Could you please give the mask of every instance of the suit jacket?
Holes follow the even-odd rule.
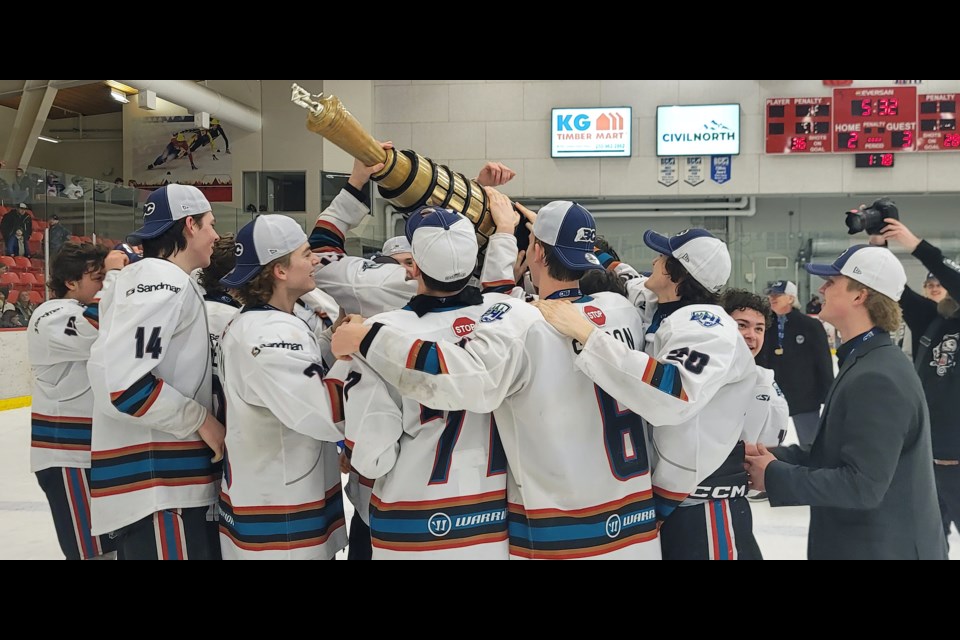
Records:
[[[819,320],[808,316],[796,309],[792,309],[787,315],[787,321],[784,327],[783,355],[775,355],[779,340],[777,322],[766,333],[763,347],[758,357],[758,364],[774,370],[776,382],[783,392],[789,406],[790,416],[820,410],[834,377],[832,357],[825,330]]]
[[[772,453],[779,459],[770,463],[765,472],[766,491],[772,506],[811,505],[808,551],[809,559],[946,559],[946,544],[941,523],[933,472],[930,426],[923,390],[910,362],[884,331],[855,348],[844,362],[828,394],[815,441],[808,452],[796,446],[775,448]]]

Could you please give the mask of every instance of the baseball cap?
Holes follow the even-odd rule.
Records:
[[[186,217],[203,214],[212,210],[211,205],[199,189],[190,185],[170,184],[158,188],[150,194],[143,206],[144,223],[142,227],[129,235],[142,239],[149,239],[157,237],[174,225],[175,222]]]
[[[934,274],[932,272],[928,272],[924,280],[924,284],[925,283],[932,280],[935,281],[939,282],[939,278]]]
[[[904,268],[900,262],[888,248],[861,244],[849,247],[831,264],[809,264],[803,265],[810,274],[825,277],[842,275],[850,278],[873,289],[895,301],[899,301],[907,280]]]
[[[783,294],[792,296],[796,298],[798,294],[797,285],[791,281],[779,280],[771,283],[767,288],[765,292],[767,294]]]
[[[19,202],[19,208],[24,209],[28,209],[28,207],[26,203],[21,202],[20,204]]]
[[[425,206],[414,210],[408,218],[405,229],[410,245],[410,250],[418,266],[423,273],[440,282],[452,282],[471,276],[476,265],[478,249],[475,230],[471,222],[463,216],[451,210],[435,207]]]
[[[237,287],[249,281],[261,271],[262,267],[274,260],[290,254],[309,240],[297,221],[282,214],[270,214],[259,216],[245,225],[237,233],[235,246],[236,266],[219,281],[229,287]]]
[[[599,260],[593,252],[596,235],[596,224],[592,214],[580,204],[570,201],[553,201],[539,208],[533,230],[534,235],[543,242],[554,247],[554,253],[563,265],[570,269],[578,271],[603,268]]]
[[[412,249],[410,243],[405,236],[396,236],[389,239],[384,243],[382,250],[381,255],[392,256],[398,253],[412,253]]]
[[[725,243],[704,229],[695,228],[682,231],[670,237],[659,234],[651,230],[645,232],[644,241],[647,246],[662,254],[676,258],[696,281],[712,292],[718,293],[730,277],[731,269],[731,260]]]

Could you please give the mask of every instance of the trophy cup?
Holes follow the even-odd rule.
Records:
[[[395,205],[400,213],[407,214],[423,204],[451,209],[466,216],[474,225],[480,250],[477,273],[481,266],[488,239],[496,230],[484,189],[474,181],[411,150],[383,149],[334,95],[311,94],[294,82],[292,86],[292,102],[308,110],[307,128],[325,138],[367,166],[384,163],[384,169],[370,177],[377,182],[380,195]],[[526,232],[525,224],[519,224],[517,229]]]

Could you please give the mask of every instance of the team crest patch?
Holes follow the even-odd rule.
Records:
[[[361,273],[369,269],[377,269],[381,268],[384,264],[371,261],[365,261],[361,267]]]
[[[484,323],[488,322],[492,322],[500,319],[511,309],[511,305],[504,303],[496,303],[481,315],[480,322]]]
[[[796,343],[799,344],[803,344],[805,340],[805,337],[802,335],[797,335],[796,338]]]
[[[697,322],[703,326],[708,328],[722,324],[720,317],[713,313],[708,311],[696,311],[691,314],[691,320]]]
[[[951,368],[955,367],[958,348],[958,344],[960,344],[960,332],[953,334],[946,334],[938,345],[933,348],[933,359],[929,364],[936,369],[937,375],[941,377],[945,376]]]

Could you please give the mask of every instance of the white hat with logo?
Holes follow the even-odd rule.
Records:
[[[410,245],[410,250],[417,265],[423,273],[440,282],[452,282],[466,278],[472,274],[476,265],[478,249],[475,230],[471,222],[464,216],[454,211],[437,207],[425,206],[412,212],[408,218],[405,229]]]
[[[249,281],[261,271],[262,267],[277,259],[292,253],[309,240],[298,222],[282,214],[263,214],[245,225],[237,232],[235,249],[236,257],[236,266],[220,280],[227,287],[237,287]]]
[[[662,254],[676,258],[693,278],[711,292],[718,293],[727,282],[731,273],[732,264],[726,244],[705,229],[695,228],[682,231],[670,237],[649,230],[644,233],[644,241],[647,246]]]
[[[905,271],[901,263],[889,249],[873,245],[860,244],[852,246],[845,251],[831,264],[805,264],[805,268],[809,273],[825,278],[842,275],[867,286],[895,301],[899,301],[905,287],[907,279]]]

